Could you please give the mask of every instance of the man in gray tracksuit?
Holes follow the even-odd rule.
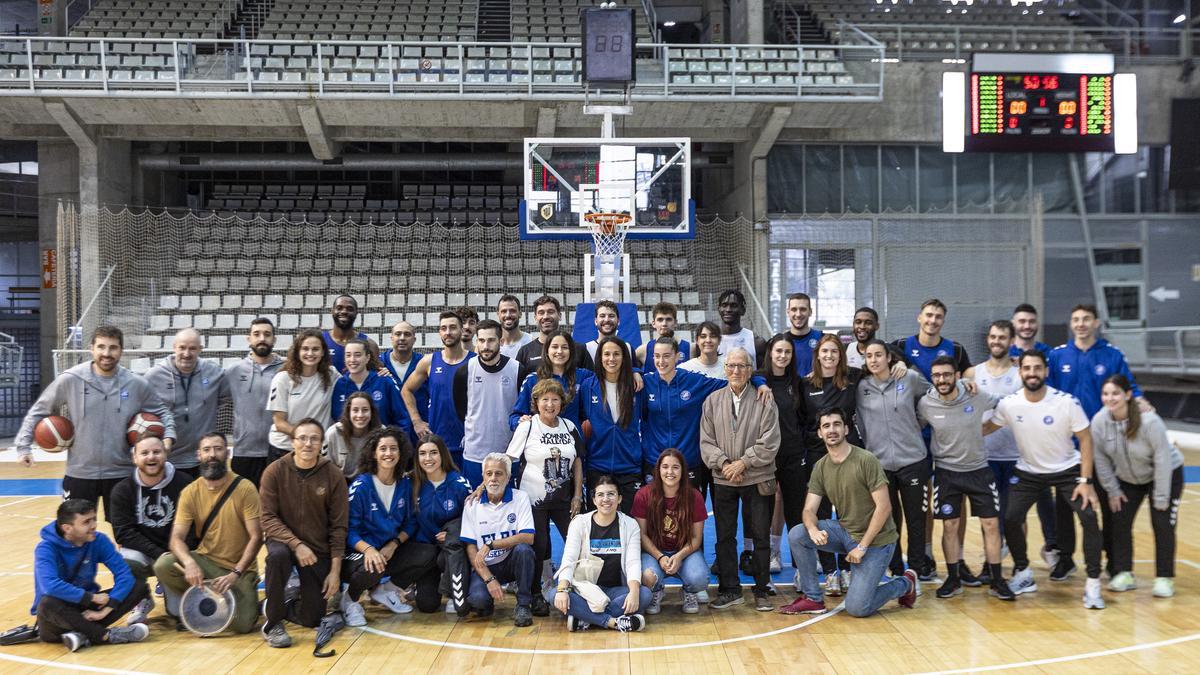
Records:
[[[934,572],[925,551],[925,538],[930,468],[915,409],[917,399],[928,390],[929,384],[917,369],[911,369],[898,379],[885,370],[881,379],[872,374],[864,376],[856,387],[856,409],[865,448],[878,458],[888,480],[893,517],[899,531],[903,520],[907,532],[904,551],[909,567],[916,569],[920,580],[928,582],[934,579]],[[901,576],[905,568],[900,545],[896,545],[889,567],[893,576]]]
[[[234,420],[233,433],[233,456],[231,466],[233,472],[250,480],[255,486],[259,486],[262,473],[270,462],[268,436],[272,421],[272,412],[266,409],[271,383],[283,363],[283,359],[273,352],[276,340],[273,325],[269,318],[259,317],[251,322],[248,340],[250,352],[245,358],[228,367],[225,373],[233,403]]]
[[[58,414],[63,404],[74,427],[74,441],[68,453],[63,486],[64,497],[86,499],[96,504],[103,502],[105,518],[111,522],[110,494],[114,486],[129,476],[134,469],[126,433],[129,419],[139,412],[147,411],[160,417],[165,427],[164,443],[169,450],[175,438],[174,416],[144,379],[119,365],[123,350],[123,333],[113,326],[101,326],[94,332],[90,345],[92,360],[66,370],[52,381],[29,410],[15,439],[15,448],[26,466],[32,465],[31,445],[36,424],[49,415]]]
[[[917,405],[918,420],[932,429],[930,449],[935,467],[933,498],[934,517],[943,520],[943,551],[946,557],[948,576],[937,592],[938,598],[948,598],[962,593],[962,544],[959,533],[959,518],[964,516],[963,495],[971,501],[971,514],[979,518],[983,531],[985,552],[991,579],[990,594],[1003,600],[1014,600],[1015,596],[1001,576],[999,506],[999,497],[994,474],[987,463],[987,452],[983,442],[982,427],[985,412],[994,409],[1000,398],[984,392],[969,393],[964,383],[960,382],[956,363],[950,356],[940,356],[931,363],[932,386]]]
[[[202,343],[199,331],[189,328],[178,331],[173,340],[173,354],[152,367],[146,374],[146,380],[158,396],[174,415],[177,439],[167,460],[179,471],[190,475],[193,479],[197,477],[199,461],[196,450],[201,436],[217,429],[217,415],[221,404],[230,398],[229,385],[218,362],[201,359]]]

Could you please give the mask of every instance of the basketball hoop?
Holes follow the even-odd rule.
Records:
[[[617,212],[588,212],[583,215],[583,219],[589,226],[593,239],[596,255],[607,256],[620,256],[623,251],[623,243],[629,230],[632,226],[633,219],[630,214]]]

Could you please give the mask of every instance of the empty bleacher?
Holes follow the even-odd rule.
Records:
[[[954,5],[940,0],[916,0],[893,3],[846,2],[842,0],[810,0],[803,3],[816,19],[838,40],[840,33],[836,26],[839,20],[854,24],[886,45],[889,52],[915,57],[923,55],[938,57],[948,54],[964,55],[978,51],[1032,51],[1059,52],[1069,48],[1073,51],[1104,51],[1104,46],[1076,28],[1059,12],[1060,8],[1052,3],[1013,6],[1008,1]]]
[[[581,38],[580,13],[582,9],[599,5],[591,0],[512,0],[511,5],[511,29],[513,41],[575,42]],[[649,23],[639,0],[621,0],[615,4],[636,8],[635,24],[638,43],[653,43]]]
[[[755,48],[739,51],[737,59],[731,59],[728,51],[719,47],[698,47],[692,48],[673,48],[669,50],[671,83],[701,89],[705,87],[728,87],[731,83],[737,87],[842,85],[855,83],[853,76],[847,73],[845,64],[837,59],[834,49],[802,49],[797,47]]]
[[[157,0],[151,3],[140,0],[96,0],[92,7],[71,29],[71,35],[76,37],[186,38],[214,39],[222,37],[235,18],[239,3],[235,0]]]
[[[98,42],[55,42],[33,41],[31,50],[27,51],[27,43],[20,41],[0,42],[0,81],[25,81],[30,77],[29,64],[31,55],[35,78],[46,80],[60,80],[67,84],[74,81],[83,83],[101,81],[102,73],[100,46]],[[163,81],[176,79],[177,61],[180,68],[185,68],[191,57],[182,49],[180,55],[175,53],[176,47],[169,43],[146,43],[114,42],[105,44],[104,64],[109,79],[128,81]]]
[[[258,36],[265,39],[308,40],[350,40],[473,41],[476,37],[477,4],[475,0],[415,0],[411,2],[395,2],[391,0],[277,0],[265,19]]]
[[[398,198],[371,198],[366,185],[218,184],[213,187],[206,204],[207,209],[248,218],[256,214],[272,220],[283,219],[298,222],[322,223],[327,220],[361,222],[386,222],[494,223],[509,220],[519,211],[518,187],[514,185],[452,185],[410,184],[402,185]]]

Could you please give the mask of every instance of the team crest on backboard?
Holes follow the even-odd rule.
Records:
[[[552,219],[554,215],[555,207],[553,203],[540,204],[539,212],[542,218],[548,220]]]

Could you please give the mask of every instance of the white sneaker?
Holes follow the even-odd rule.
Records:
[[[1088,578],[1085,583],[1085,591],[1083,597],[1083,604],[1085,608],[1092,609],[1105,609],[1105,603],[1101,594],[1101,581],[1097,577],[1096,579]]]
[[[1132,590],[1137,588],[1137,583],[1132,573],[1125,571],[1117,574],[1110,580],[1108,587],[1110,591],[1121,592]]]
[[[1015,573],[1009,581],[1009,587],[1016,596],[1025,593],[1037,592],[1037,586],[1034,581],[1031,569],[1027,568]]]
[[[777,550],[772,550],[771,553],[769,563],[769,572],[772,574],[778,573],[782,571],[781,553]]]
[[[1175,593],[1175,587],[1173,578],[1163,577],[1157,577],[1154,582],[1153,589],[1153,593],[1154,597],[1165,598],[1173,597]]]
[[[448,599],[445,606],[445,614],[453,614],[457,613],[457,609],[453,599]]]
[[[657,591],[652,591],[652,595],[650,603],[646,609],[645,613],[649,615],[656,615],[660,613],[661,609],[661,603],[665,594],[665,590],[659,590]]]
[[[825,594],[831,597],[838,597],[842,595],[843,591],[840,574],[835,571],[827,576],[825,587]]]
[[[385,607],[394,613],[399,614],[413,613],[413,607],[402,601],[398,593],[388,590],[381,586],[376,586],[370,593],[370,597],[372,601]]]
[[[1041,556],[1047,567],[1053,570],[1058,564],[1060,557],[1060,552],[1055,549],[1049,549],[1043,546],[1041,550]]]
[[[842,587],[845,592],[848,592],[850,588],[851,576],[849,570],[840,570],[840,575]]]
[[[152,597],[148,597],[138,603],[130,614],[126,622],[127,627],[136,624],[146,624],[149,615],[155,607],[155,603]]]
[[[699,600],[696,594],[684,592],[683,597],[682,612],[686,614],[695,614],[699,612]]]
[[[366,626],[367,622],[365,616],[365,611],[362,605],[358,602],[351,600],[348,593],[343,593],[339,606],[342,613],[348,626],[357,627]]]
[[[702,590],[696,594],[699,604],[709,604],[710,600],[707,590]]]

